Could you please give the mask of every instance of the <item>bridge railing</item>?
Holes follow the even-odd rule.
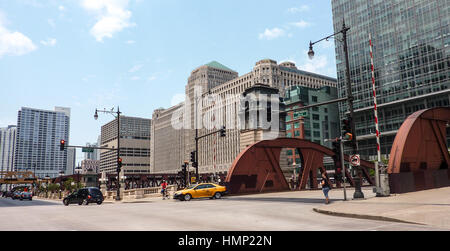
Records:
[[[162,196],[160,192],[161,192],[161,187],[157,186],[159,187],[140,188],[125,190],[124,189],[121,193],[121,198],[126,200],[131,199],[141,199],[145,198],[158,197]],[[111,200],[114,199],[118,192],[114,191],[105,191],[104,194],[105,199]],[[174,195],[172,194],[177,190],[177,186],[175,185],[171,185],[167,186],[170,195]]]

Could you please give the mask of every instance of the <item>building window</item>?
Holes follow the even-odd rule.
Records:
[[[312,96],[312,101],[314,102],[318,102],[318,100],[317,96]]]
[[[312,118],[313,116],[313,120],[320,120],[320,116],[317,114],[313,114]]]

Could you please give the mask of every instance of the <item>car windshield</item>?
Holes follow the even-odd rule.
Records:
[[[197,185],[198,184],[194,184],[189,186],[185,189],[192,189],[196,187]]]
[[[91,188],[90,190],[89,188],[89,192],[94,195],[100,195],[101,193],[101,191],[100,190]]]

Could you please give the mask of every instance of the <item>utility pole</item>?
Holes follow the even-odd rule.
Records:
[[[347,97],[349,116],[352,137],[351,141],[352,151],[353,154],[357,154],[358,150],[357,148],[356,133],[354,119],[354,113],[353,102],[354,98],[352,94],[350,74],[349,58],[348,53],[347,32],[351,29],[345,25],[345,20],[343,20],[343,24],[341,30],[331,35],[321,39],[315,42],[310,42],[308,55],[311,60],[314,56],[313,45],[319,42],[324,40],[328,40],[329,38],[334,37],[338,34],[342,33],[343,37],[342,40],[335,38],[337,41],[343,42],[343,46],[345,63],[345,73],[347,93]],[[355,192],[353,198],[357,199],[360,198],[364,198],[361,188],[361,177],[362,173],[360,167],[356,167],[356,177],[354,178],[355,188]]]

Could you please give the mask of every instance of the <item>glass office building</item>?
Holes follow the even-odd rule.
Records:
[[[67,148],[63,151],[60,150],[60,140],[66,140],[66,145],[69,145],[69,136],[70,108],[55,107],[55,111],[43,110],[23,107],[18,113],[17,136],[15,154],[15,161],[14,165],[16,171],[34,171],[39,178],[43,178],[48,175],[50,178],[57,177],[61,171],[66,172],[67,166]]]
[[[348,44],[350,71],[352,91],[354,97],[355,121],[359,152],[364,158],[374,158],[376,154],[375,124],[374,119],[369,38],[369,32],[372,37],[377,100],[381,137],[381,148],[382,154],[389,154],[397,131],[407,117],[416,111],[441,106],[449,106],[450,92],[449,88],[450,70],[450,61],[449,57],[450,47],[450,5],[448,0],[391,0],[387,1],[377,0],[332,0],[333,23],[335,32],[341,31],[344,19],[345,25],[350,27],[348,34]],[[339,97],[346,97],[345,72],[345,60],[343,50],[343,43],[335,39],[336,48],[337,70]],[[341,120],[347,111],[347,103],[342,103],[339,108]],[[338,35],[338,39],[343,37]]]

